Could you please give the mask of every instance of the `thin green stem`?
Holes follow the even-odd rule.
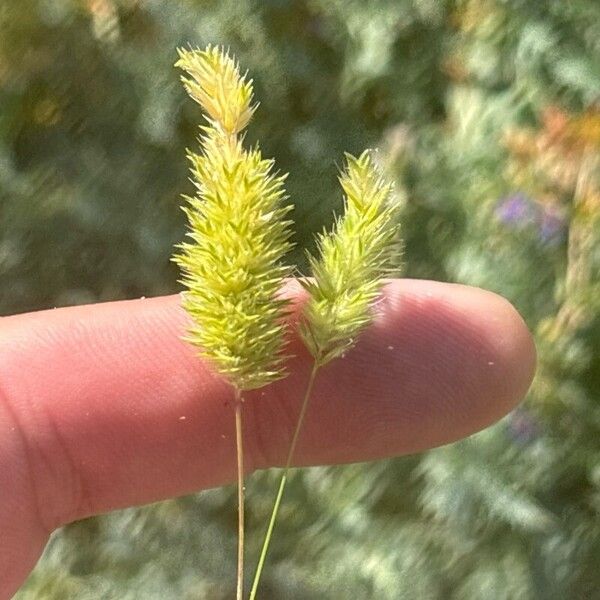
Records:
[[[242,404],[241,391],[236,388],[235,407],[236,439],[237,459],[238,491],[238,551],[237,574],[237,587],[236,600],[243,600],[244,557],[244,498],[245,494],[244,485],[244,458],[242,428]]]
[[[255,600],[261,575],[267,554],[276,520],[286,484],[289,471],[309,402],[310,397],[319,365],[315,360],[313,365],[305,393],[295,430],[289,448],[283,472],[281,478],[276,498],[263,544],[250,595],[248,600]]]

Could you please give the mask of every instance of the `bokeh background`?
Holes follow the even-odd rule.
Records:
[[[219,43],[229,46],[253,76],[261,106],[247,134],[290,175],[288,189],[296,208],[298,252],[290,258],[303,268],[302,247],[311,247],[312,233],[329,223],[342,202],[335,177],[343,152],[378,146],[380,163],[396,183],[403,212],[406,275],[481,285],[507,297],[518,307],[536,336],[540,369],[526,402],[496,426],[461,442],[419,455],[365,465],[308,469],[294,475],[280,520],[262,593],[264,599],[590,600],[600,598],[600,8],[597,0],[142,0],[2,0],[0,7],[0,314],[177,291],[177,273],[168,258],[185,231],[180,195],[191,190],[184,153],[197,134],[200,110],[185,97],[173,65],[177,45]],[[18,599],[227,599],[233,596],[236,519],[233,489],[223,489],[75,523],[57,533]],[[249,485],[249,557],[256,556],[277,473],[261,473]]]

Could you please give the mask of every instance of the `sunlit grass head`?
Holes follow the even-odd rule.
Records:
[[[346,167],[339,179],[344,193],[344,215],[337,219],[332,232],[321,234],[318,239],[319,257],[308,255],[313,278],[302,281],[309,295],[300,329],[302,338],[318,364],[324,364],[341,355],[354,344],[359,333],[372,319],[372,306],[380,292],[383,278],[390,275],[398,268],[400,244],[398,233],[398,204],[393,202],[392,187],[378,171],[370,151],[365,151],[358,158],[346,154]]]
[[[284,375],[282,367],[286,303],[278,294],[290,269],[281,262],[290,247],[291,223],[287,218],[291,207],[285,204],[284,177],[273,172],[273,161],[263,158],[258,147],[246,150],[237,134],[248,122],[252,113],[252,87],[240,73],[233,59],[217,48],[209,48],[205,51],[181,50],[178,65],[191,76],[183,80],[189,93],[210,115],[210,125],[202,129],[200,154],[189,152],[196,195],[189,198],[185,210],[189,223],[188,236],[175,260],[181,268],[185,287],[183,305],[193,320],[187,340],[200,348],[203,355],[241,391],[260,387]]]

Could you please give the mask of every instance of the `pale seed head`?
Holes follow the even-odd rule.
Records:
[[[240,76],[236,63],[223,51],[210,47],[204,51],[180,51],[179,65],[192,75],[192,80],[183,79],[189,94],[201,104],[211,118],[200,139],[202,150],[200,154],[189,152],[196,195],[189,198],[185,210],[189,223],[187,238],[174,259],[181,269],[185,287],[183,305],[193,320],[187,340],[200,348],[203,355],[241,391],[260,387],[284,375],[282,353],[287,303],[279,295],[284,280],[291,270],[280,261],[290,248],[291,222],[286,218],[292,207],[285,204],[284,177],[273,172],[273,161],[263,158],[258,147],[247,151],[236,133],[246,125],[251,115],[252,87]]]
[[[344,201],[345,213],[336,222],[332,232],[321,234],[318,239],[319,258],[309,255],[313,278],[302,281],[310,296],[300,326],[300,333],[307,347],[317,362],[322,365],[343,354],[354,344],[359,333],[372,319],[372,305],[380,293],[383,279],[397,269],[399,252],[398,221],[399,205],[393,202],[391,186],[378,171],[368,150],[357,158],[346,154],[347,165],[339,180],[345,195]]]

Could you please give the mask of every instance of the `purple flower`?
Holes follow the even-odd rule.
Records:
[[[517,229],[522,229],[533,227],[537,234],[539,241],[544,244],[553,245],[560,243],[565,233],[566,225],[564,217],[557,208],[544,205],[520,192],[498,200],[495,210],[495,214],[498,220],[507,226]]]
[[[496,206],[495,213],[499,220],[508,225],[524,226],[534,222],[537,215],[537,210],[536,203],[524,194],[517,193],[508,197],[501,199]]]

